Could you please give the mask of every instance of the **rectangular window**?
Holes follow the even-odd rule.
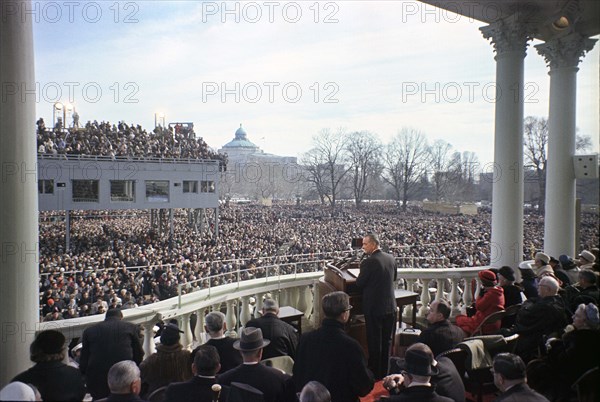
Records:
[[[183,193],[198,193],[198,182],[196,181],[183,181]]]
[[[214,193],[215,191],[215,185],[214,181],[202,181],[201,184],[201,192],[206,193]]]
[[[169,181],[146,181],[146,202],[169,202]]]
[[[110,189],[111,201],[116,202],[135,202],[135,181],[131,180],[110,180]]]
[[[99,202],[99,180],[72,180],[72,198],[73,202]]]
[[[38,180],[38,190],[39,194],[53,194],[54,192],[54,180]]]

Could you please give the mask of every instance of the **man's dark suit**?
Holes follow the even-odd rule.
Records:
[[[140,341],[138,327],[134,324],[123,321],[116,317],[109,317],[104,321],[85,330],[82,337],[82,350],[80,360],[80,370],[85,375],[88,390],[95,400],[109,396],[109,392],[107,377],[110,367],[117,362],[125,360],[132,360],[138,364],[142,361],[144,353]]]
[[[41,362],[16,376],[11,382],[17,381],[34,385],[40,391],[43,401],[81,401],[86,393],[85,385],[81,373],[75,368],[67,365],[60,361],[53,361],[51,362]]]
[[[265,402],[281,402],[294,401],[295,395],[290,376],[277,369],[258,363],[256,364],[242,364],[237,367],[222,374],[217,377],[217,383],[224,385],[231,385],[232,382],[237,382],[247,384],[263,392]]]
[[[514,386],[502,394],[493,401],[496,402],[521,402],[525,401],[530,402],[549,402],[548,399],[533,390],[525,383],[521,383]]]
[[[233,348],[233,345],[236,339],[228,337],[217,339],[209,339],[205,344],[214,346],[217,350],[220,358],[221,368],[218,374],[221,374],[238,366],[243,362],[241,355],[239,351]]]
[[[211,388],[217,381],[213,378],[200,377],[196,376],[189,381],[170,384],[166,390],[164,402],[213,402],[213,397],[214,393]],[[219,401],[223,402],[227,400],[227,387],[224,386],[219,398]]]
[[[365,316],[369,359],[369,366],[374,373],[376,378],[382,378],[386,375],[392,334],[395,327],[396,317],[396,305],[394,291],[394,285],[397,278],[396,262],[393,256],[377,249],[366,259],[361,263],[360,272],[355,285],[362,290],[363,312]]]
[[[263,349],[263,359],[279,356],[287,355],[294,359],[295,357],[298,340],[298,334],[294,327],[278,318],[274,313],[267,313],[259,318],[250,320],[245,326],[250,327],[261,328],[264,338],[270,340],[270,344]]]
[[[300,391],[305,384],[313,380],[318,381],[329,390],[333,402],[356,402],[360,396],[365,396],[373,389],[374,381],[372,374],[367,367],[364,353],[359,343],[345,333],[343,324],[337,320],[325,318],[319,329],[302,335],[299,342],[297,356],[293,370],[293,377],[297,391]]]
[[[397,395],[390,396],[389,401],[392,402],[454,402],[453,400],[445,396],[441,396],[435,392],[435,388],[432,386],[415,386],[413,387],[405,388]]]
[[[444,320],[429,325],[429,327],[423,330],[416,341],[425,344],[429,346],[435,356],[447,350],[453,349],[456,345],[464,340],[465,334],[463,330],[455,325],[451,324],[448,320]]]

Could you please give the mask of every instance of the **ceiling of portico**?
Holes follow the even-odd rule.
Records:
[[[546,41],[553,38],[566,35],[574,31],[588,37],[600,34],[600,0],[594,0],[457,0],[419,0],[422,2],[477,20],[487,23],[492,23],[516,14],[518,21],[531,25],[532,35],[537,39]],[[564,21],[569,21],[568,26],[564,26]],[[559,19],[566,16],[566,19]]]

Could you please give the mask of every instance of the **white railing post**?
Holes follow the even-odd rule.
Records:
[[[152,322],[147,322],[142,325],[144,330],[144,338],[143,343],[144,355],[144,359],[148,358],[151,355],[156,352],[154,340],[154,333],[153,328],[155,324]]]
[[[463,300],[464,306],[468,306],[467,307],[471,305],[473,300],[472,297],[472,292],[471,279],[473,278],[464,278],[465,284],[465,286],[463,294]]]
[[[458,289],[458,285],[459,279],[455,278],[452,278],[451,281],[452,289],[450,295],[451,313],[451,317],[454,317],[460,313],[459,300],[460,302],[460,295]]]
[[[196,341],[199,343],[197,344],[201,344],[205,343],[205,334],[204,330],[205,318],[205,313],[206,309],[204,308],[196,311],[197,318],[194,333],[195,333]]]
[[[180,328],[183,332],[180,338],[180,342],[184,349],[188,349],[192,341],[192,336],[190,324],[190,319],[191,313],[180,316]]]
[[[243,296],[242,299],[242,303],[240,315],[240,321],[241,327],[245,327],[246,323],[251,320],[250,311],[250,304],[249,302],[250,296]]]
[[[298,302],[297,309],[303,312],[304,312],[304,316],[308,319],[309,318],[311,314],[309,310],[309,303],[310,303],[308,299],[311,295],[310,294],[310,287],[308,286],[302,286],[299,290],[299,297]]]
[[[418,316],[420,317],[424,317],[427,315],[429,302],[430,302],[429,286],[430,279],[424,278],[422,280],[421,278],[422,285],[421,298],[421,302],[422,304],[418,312]]]
[[[438,301],[444,298],[444,292],[445,282],[445,278],[437,278],[436,281],[437,292],[436,293],[435,300]]]
[[[259,318],[261,315],[261,313],[263,305],[263,301],[264,293],[260,292],[258,293],[256,293],[256,306],[254,314],[254,318]]]
[[[227,307],[226,312],[226,320],[228,331],[226,332],[230,335],[234,335],[236,334],[236,330],[237,318],[235,313],[234,300],[228,300],[226,303]]]

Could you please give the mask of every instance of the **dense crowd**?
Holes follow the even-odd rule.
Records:
[[[40,223],[40,262],[42,315],[50,320],[98,313],[100,304],[106,309],[112,306],[132,307],[174,297],[178,291],[178,284],[184,284],[184,291],[232,282],[245,279],[274,274],[320,270],[324,262],[294,266],[284,264],[328,259],[351,250],[351,240],[372,231],[379,233],[383,244],[396,256],[403,267],[463,267],[490,265],[490,214],[485,212],[472,216],[431,214],[415,209],[400,214],[391,204],[370,204],[360,211],[347,205],[333,215],[330,209],[306,205],[276,205],[269,207],[246,205],[232,205],[220,209],[219,239],[190,229],[185,211],[179,210],[175,213],[173,238],[151,226],[150,215],[145,211],[110,212],[104,211],[72,212],[70,250],[65,250],[65,218],[58,213],[42,213]],[[542,248],[543,222],[540,216],[527,214],[524,226],[525,239],[523,260]],[[594,247],[598,242],[598,215],[583,215],[581,249]]]
[[[112,158],[118,157],[141,158],[147,157],[164,158],[200,159],[216,159],[226,163],[226,156],[213,151],[201,137],[197,139],[193,129],[187,130],[176,127],[163,128],[159,126],[150,132],[138,125],[131,125],[121,122],[115,125],[108,122],[88,122],[83,128],[57,129],[47,129],[42,118],[37,121],[37,144],[38,154],[49,155],[104,156]]]

